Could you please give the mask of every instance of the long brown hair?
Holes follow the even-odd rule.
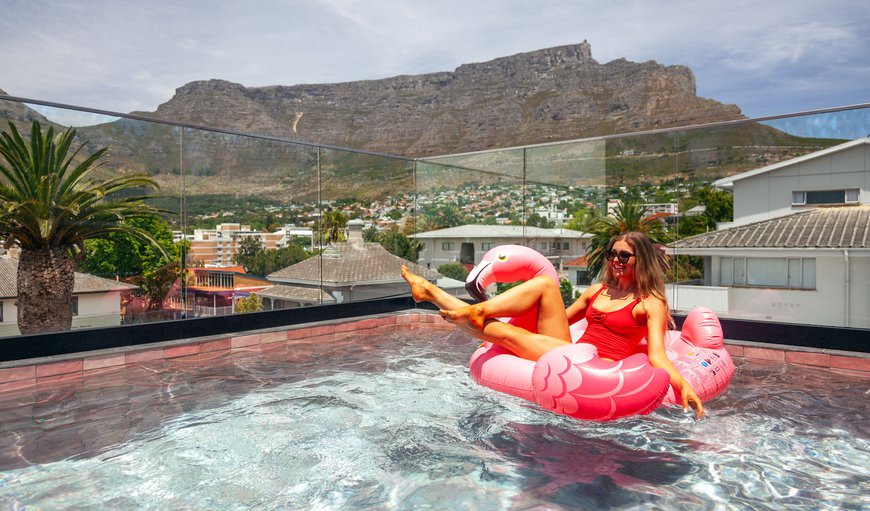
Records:
[[[611,250],[616,241],[623,241],[629,244],[633,250],[635,258],[634,280],[635,286],[635,296],[643,298],[653,296],[663,301],[668,311],[668,320],[670,324],[673,320],[670,316],[670,311],[665,293],[664,278],[664,270],[667,264],[663,254],[656,249],[647,235],[641,232],[631,231],[613,236],[608,243],[606,250]],[[618,280],[613,275],[611,265],[606,263],[602,281],[608,286],[615,286]]]

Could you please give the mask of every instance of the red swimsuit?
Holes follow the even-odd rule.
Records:
[[[590,299],[585,316],[589,325],[578,342],[584,342],[592,344],[597,347],[600,357],[615,360],[621,360],[636,352],[637,346],[647,333],[646,325],[638,323],[632,314],[632,310],[642,299],[637,298],[626,306],[615,311],[603,312],[594,308],[593,304],[598,295],[607,287],[603,285]]]

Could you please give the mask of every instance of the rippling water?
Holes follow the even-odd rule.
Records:
[[[867,472],[870,468],[870,380],[789,366],[741,364],[728,392],[708,405],[708,418],[697,422],[677,408],[661,408],[648,416],[602,424],[581,422],[539,410],[536,406],[474,385],[464,367],[476,344],[464,335],[435,332],[350,339],[330,344],[298,344],[285,349],[227,356],[203,363],[163,362],[30,394],[0,395],[0,509],[462,509],[466,510],[541,509],[867,509],[870,505]]]

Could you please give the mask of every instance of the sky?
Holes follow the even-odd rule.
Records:
[[[195,0],[0,0],[0,89],[12,96],[118,112],[152,111],[172,97],[177,87],[196,80],[223,79],[249,87],[341,82],[454,70],[459,65],[588,40],[593,58],[602,64],[620,58],[636,62],[652,60],[664,65],[686,65],[695,73],[698,95],[740,107],[745,116],[753,118],[870,102],[870,5],[864,0],[690,0]],[[843,123],[866,123],[867,117],[853,114]]]

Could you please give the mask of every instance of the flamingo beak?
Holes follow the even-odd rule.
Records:
[[[492,281],[493,276],[492,271],[492,263],[487,261],[482,261],[479,265],[472,269],[467,278],[465,287],[469,294],[478,301],[486,301],[487,297],[485,292],[486,288]]]

